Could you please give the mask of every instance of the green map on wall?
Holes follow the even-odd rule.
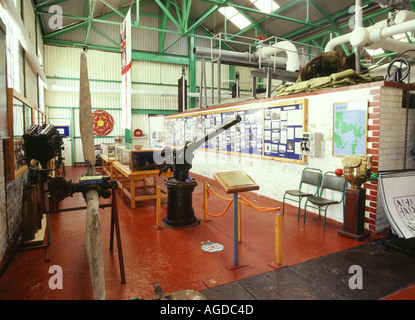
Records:
[[[333,145],[333,155],[344,156],[353,154],[362,155],[366,155],[367,111],[367,102],[359,102],[357,103],[343,103],[334,105]]]

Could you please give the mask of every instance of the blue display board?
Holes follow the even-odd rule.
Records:
[[[295,104],[291,105],[266,108],[264,111],[264,156],[277,157],[296,160],[302,160],[302,154],[300,145],[304,130],[304,112],[302,104]]]
[[[208,134],[237,115],[241,116],[242,121],[204,144],[200,148],[209,151],[234,153],[248,156],[261,157],[276,160],[299,162],[303,160],[300,144],[303,136],[303,132],[307,131],[306,125],[307,103],[306,99],[289,101],[270,101],[243,106],[228,107],[223,109],[202,110],[167,116],[165,118],[165,145],[183,145],[188,141],[193,141]]]

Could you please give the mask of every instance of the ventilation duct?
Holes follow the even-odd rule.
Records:
[[[287,71],[292,71],[294,72],[300,70],[300,63],[298,54],[297,50],[295,46],[292,42],[286,41],[281,41],[271,46],[263,47],[256,51],[253,55],[255,59],[262,62],[273,63],[275,59],[279,59],[279,61],[285,62]],[[276,56],[281,53],[285,53],[287,56],[287,60]]]

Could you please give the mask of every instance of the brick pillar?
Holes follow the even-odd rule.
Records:
[[[367,154],[372,156],[372,172],[378,172],[379,166],[380,129],[380,116],[381,94],[381,89],[380,88],[369,91],[373,100],[369,102],[368,113],[368,127],[367,150]],[[366,229],[372,232],[376,231],[377,196],[377,182],[368,181],[363,185],[367,190],[366,194],[365,219]]]

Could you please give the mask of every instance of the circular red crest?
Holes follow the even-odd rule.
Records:
[[[93,123],[94,135],[99,136],[103,136],[107,135],[112,131],[114,123],[113,118],[110,114],[105,111],[101,110],[97,110],[93,112]]]

